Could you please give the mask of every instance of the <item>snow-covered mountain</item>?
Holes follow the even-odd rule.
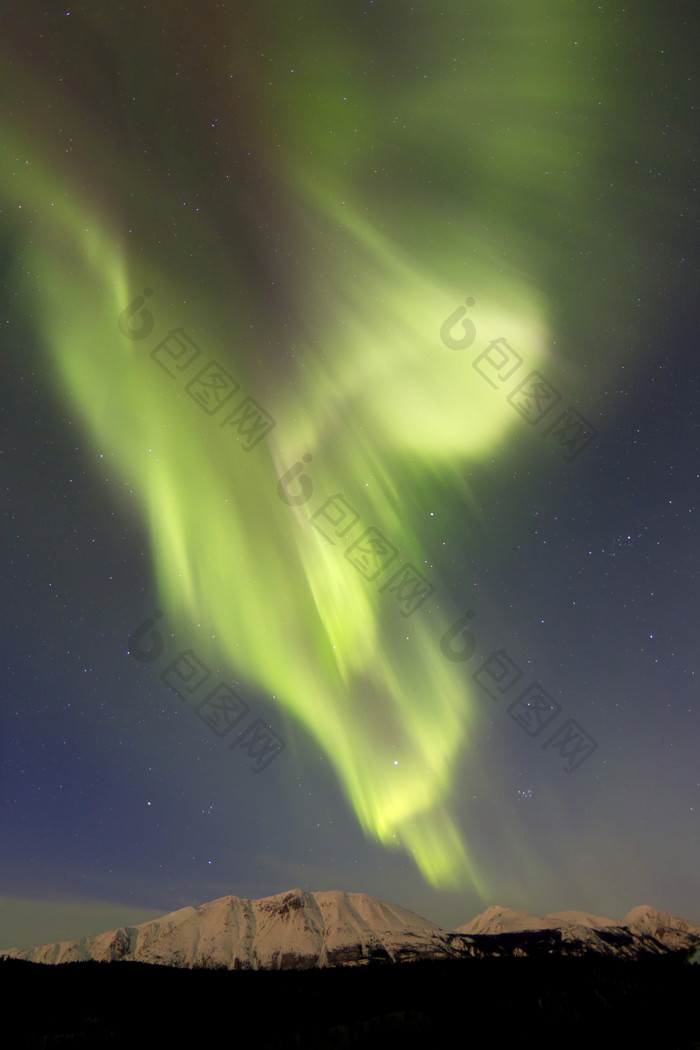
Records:
[[[683,919],[647,906],[633,908],[620,920],[598,916],[582,911],[565,911],[539,916],[524,911],[505,908],[495,905],[454,931],[472,938],[487,936],[509,941],[511,934],[537,932],[542,935],[536,944],[542,946],[549,940],[548,953],[558,950],[563,954],[584,954],[588,952],[605,955],[632,958],[648,954],[660,954],[666,951],[688,950],[700,943],[700,927]],[[519,945],[513,954],[523,954]],[[552,934],[548,939],[544,933]]]
[[[466,924],[457,928],[457,932],[468,934],[486,934],[493,935],[518,931],[548,929],[560,929],[572,926],[581,926],[594,929],[620,925],[618,920],[599,917],[581,911],[569,911],[537,916],[525,911],[504,908],[495,904]]]
[[[67,941],[5,954],[35,962],[56,963],[84,960],[131,960],[184,967],[223,967],[231,969],[285,969],[367,962],[372,960],[403,961],[425,958],[448,958],[460,953],[451,949],[452,934],[401,907],[360,893],[326,892],[310,893],[298,889],[256,900],[226,896],[197,908],[187,907],[156,920],[73,941]]]
[[[684,919],[645,905],[629,910],[620,923],[637,933],[649,934],[666,946],[669,950],[678,950],[692,947],[700,942],[700,927]]]
[[[646,906],[633,909],[621,920],[598,917],[585,912],[569,911],[540,916],[495,905],[454,931],[447,931],[401,907],[363,894],[334,891],[311,893],[298,889],[256,900],[226,896],[196,908],[186,907],[156,920],[77,940],[6,952],[6,956],[44,963],[127,960],[186,968],[283,969],[436,959],[503,956],[583,955],[590,954],[629,958],[700,946],[700,927],[674,916]]]

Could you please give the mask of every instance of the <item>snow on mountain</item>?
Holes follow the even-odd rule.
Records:
[[[455,932],[463,933],[468,935],[483,934],[493,935],[508,932],[551,929],[562,929],[574,926],[595,929],[621,925],[618,920],[599,917],[583,911],[567,911],[538,916],[522,910],[510,909],[494,905],[464,925],[457,928]]]
[[[470,935],[486,934],[491,935],[526,930],[534,930],[551,928],[546,919],[521,910],[511,909],[497,905],[493,905],[464,925],[457,928],[454,932]]]
[[[678,950],[693,947],[700,939],[700,927],[680,917],[644,905],[632,909],[622,918],[621,923],[637,933],[643,933],[654,937],[670,950]]]
[[[596,955],[632,959],[700,946],[700,927],[680,918],[646,906],[632,909],[622,920],[604,918],[582,911],[567,911],[540,916],[495,905],[456,930],[448,931],[403,908],[364,894],[334,891],[311,893],[298,889],[256,900],[225,896],[196,908],[186,907],[152,921],[88,937],[4,953],[8,956],[46,964],[87,960],[107,961],[122,960],[189,968],[284,969],[366,964],[373,961],[398,962],[428,959],[505,956]]]
[[[185,908],[152,921],[90,937],[8,953],[15,957],[37,962],[58,963],[90,959],[107,961],[120,959],[184,967],[223,967],[231,969],[284,969],[366,962],[371,960],[402,961],[424,957],[444,958],[453,956],[450,934],[432,923],[399,906],[361,894],[334,892],[305,893],[299,889],[257,900],[227,896],[195,908]]]
[[[563,925],[583,926],[592,929],[601,929],[613,926],[618,926],[619,922],[615,919],[597,916],[585,911],[568,910],[563,912],[549,913],[545,919],[552,920],[560,920]]]
[[[523,911],[492,906],[466,924],[457,928],[454,932],[468,936],[488,935],[495,936],[517,932],[543,931],[558,931],[556,942],[563,954],[573,950],[592,950],[599,954],[633,957],[641,952],[655,954],[668,950],[691,949],[700,942],[700,927],[683,919],[647,906],[634,908],[620,920],[597,916],[587,912],[571,910],[539,916]]]

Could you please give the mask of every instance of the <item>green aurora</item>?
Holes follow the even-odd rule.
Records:
[[[137,495],[149,528],[160,603],[176,624],[204,623],[219,656],[243,678],[277,698],[326,753],[366,835],[409,852],[432,886],[485,886],[449,803],[454,778],[478,719],[468,673],[442,655],[439,640],[464,611],[444,600],[426,537],[433,493],[445,489],[470,507],[464,464],[489,460],[523,421],[476,374],[466,353],[445,347],[439,328],[470,297],[463,324],[475,351],[504,336],[533,369],[553,367],[553,320],[544,284],[553,239],[576,238],[593,215],[607,22],[579,5],[549,2],[522,16],[520,4],[490,4],[472,38],[462,4],[448,3],[443,23],[423,15],[382,59],[397,75],[383,91],[371,44],[359,33],[343,33],[323,5],[305,3],[280,16],[273,37],[260,52],[249,38],[264,35],[253,14],[244,34],[221,13],[217,34],[231,43],[202,74],[202,94],[232,90],[231,108],[254,127],[251,146],[276,208],[270,217],[241,200],[198,197],[201,214],[179,207],[177,259],[147,234],[173,210],[178,188],[162,186],[106,133],[81,146],[91,160],[90,175],[60,153],[45,120],[52,85],[39,81],[30,134],[6,121],[3,197],[29,217],[17,271],[53,365],[57,392],[77,407],[95,446]],[[436,585],[436,593],[408,617],[391,591],[358,570],[343,553],[368,528],[376,529],[398,552],[394,564],[415,567]],[[275,422],[263,440],[246,450],[212,386],[197,405],[185,385],[212,357],[239,384],[230,406],[252,397]],[[295,248],[285,289],[291,312],[284,320],[268,311],[248,228],[260,228],[262,257]],[[344,542],[326,525],[325,539],[310,519],[340,495],[360,518]],[[154,351],[167,363],[167,338],[181,328],[202,352],[185,376],[158,366]],[[170,62],[161,54],[158,77],[142,75],[151,135],[164,114]],[[183,184],[190,164],[183,128],[163,124],[159,148],[179,142]],[[81,102],[65,93],[55,102],[50,121],[67,126]],[[239,243],[229,237],[226,272],[208,261],[238,222],[247,228]],[[136,83],[140,52],[115,30],[116,46]],[[134,236],[128,235],[118,187],[136,189]],[[171,34],[198,41],[200,29],[183,14]],[[144,40],[156,38],[157,4],[141,28]],[[495,32],[500,39],[492,62],[476,59]],[[273,363],[269,347],[281,340],[287,348],[282,365]],[[280,479],[292,471],[288,502],[280,498]],[[146,316],[146,328],[135,339],[127,331]],[[581,393],[581,362],[570,370]],[[240,123],[231,146],[243,141]]]

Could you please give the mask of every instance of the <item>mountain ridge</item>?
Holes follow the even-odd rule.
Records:
[[[494,904],[466,924],[449,931],[399,905],[364,894],[294,889],[264,898],[250,899],[227,895],[197,907],[188,906],[136,926],[125,926],[92,936],[1,952],[0,956],[48,964],[82,961],[134,961],[184,968],[249,969],[303,969],[431,959],[478,958],[507,955],[576,955],[593,954],[632,958],[700,947],[700,927],[682,918],[645,905],[632,908],[620,921],[581,911],[566,911],[539,916]]]

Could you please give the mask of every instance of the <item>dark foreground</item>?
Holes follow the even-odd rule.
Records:
[[[3,1045],[14,1048],[93,1047],[209,1047],[247,1045],[265,1050],[278,1048],[399,1047],[404,1050],[454,1042],[473,1046],[516,1046],[534,1040],[539,1048],[625,1047],[637,1044],[674,1049],[700,1048],[700,966],[690,966],[678,955],[637,962],[582,959],[502,959],[381,965],[352,969],[267,972],[182,970],[131,963],[78,963],[51,967],[13,960],[0,960],[0,987],[4,1006]]]

